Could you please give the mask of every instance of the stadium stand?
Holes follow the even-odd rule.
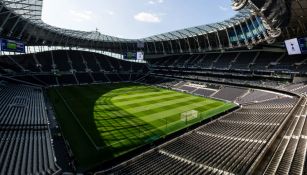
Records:
[[[240,53],[225,53],[217,60],[215,60],[217,61],[213,63],[213,68],[218,69],[230,69],[228,68],[232,65],[231,64],[239,54]]]
[[[254,70],[266,70],[268,69],[270,64],[278,62],[279,59],[283,57],[286,53],[279,53],[265,52],[261,52],[253,63],[252,62],[251,69]]]
[[[251,90],[250,93],[245,96],[244,97],[237,100],[240,104],[255,102],[268,100],[269,99],[274,99],[280,97],[276,94],[260,90]]]
[[[238,98],[239,98],[246,93],[247,93],[247,89],[240,88],[228,87],[223,87],[223,88],[213,95],[212,97],[226,100],[230,101],[234,101]]]
[[[133,63],[112,58],[98,54],[86,52],[70,51],[65,51],[62,50],[58,51],[53,51],[36,54],[28,54],[23,60],[21,55],[6,57],[8,56],[0,56],[0,62],[5,68],[10,70],[9,72],[5,72],[9,77],[12,71],[15,74],[24,72],[24,70],[29,70],[32,75],[14,76],[14,78],[36,84],[51,85],[61,85],[84,84],[93,83],[94,81],[105,82],[129,81],[133,78],[138,77],[138,74],[142,74],[148,71],[147,67],[139,63]],[[98,61],[107,60],[108,65],[103,62]],[[37,59],[37,64],[34,63],[33,58]],[[34,67],[29,67],[29,65],[34,65]],[[15,66],[17,62],[19,66]],[[123,76],[119,75],[123,73]],[[124,65],[124,70],[122,65]]]
[[[265,171],[265,174],[303,174],[303,171],[306,154],[306,121],[305,123],[306,115],[306,98],[298,110],[299,111],[291,123],[291,124],[282,140],[268,166]]]
[[[126,39],[105,35],[97,31],[87,32],[58,28],[45,23],[41,19],[43,0],[0,0],[0,7],[0,171],[0,175],[23,174],[31,175],[86,174],[121,174],[125,175],[152,174],[295,174],[307,174],[307,90],[306,23],[307,0],[231,0],[232,8],[238,11],[234,17],[220,22],[175,31],[140,39]],[[138,91],[149,90],[148,96],[154,96],[156,90],[177,93],[173,96],[165,96],[174,104],[178,95],[188,99],[205,100],[198,105],[208,102],[234,105],[228,110],[222,109],[218,115],[209,116],[214,108],[208,104],[208,118],[189,125],[182,117],[185,112],[150,122],[139,120],[131,122],[129,113],[112,104],[115,87],[123,85],[142,87]],[[69,106],[69,101],[80,94],[67,93],[70,98],[66,99],[57,90],[48,98],[54,85],[58,89],[76,88],[81,89],[90,87],[93,97],[86,95],[87,105],[77,101],[76,105]],[[133,101],[146,104],[138,107],[138,112],[155,112],[161,117],[167,116],[156,109],[146,109],[153,105],[140,94],[134,94]],[[294,55],[285,46],[285,41],[296,38],[302,54]],[[165,135],[169,128],[175,127],[168,118],[185,125],[181,130]],[[82,125],[74,111],[79,106],[81,112],[90,112],[89,116],[82,116],[87,127]],[[128,60],[125,55],[143,52],[146,60]],[[133,143],[117,155],[112,146],[121,145],[125,141]],[[115,135],[111,134],[111,141],[114,145],[106,145],[101,133],[110,136],[105,131],[116,130]],[[142,142],[139,137],[152,131],[156,126],[159,133]],[[93,160],[87,160],[77,154],[87,151],[96,156]],[[110,120],[102,115],[102,122],[95,118],[96,112],[103,112],[107,110]],[[63,112],[69,126],[64,128],[59,113]],[[81,132],[80,137],[73,132],[66,135],[67,128]],[[103,105],[99,111],[93,107],[97,103]],[[105,91],[110,92],[104,99],[100,98]],[[174,105],[162,106],[156,105],[162,110]],[[186,110],[182,104],[174,110]],[[119,93],[129,93],[125,86]],[[112,160],[104,160],[105,152],[109,156]],[[52,102],[60,104],[59,112]],[[74,147],[75,138],[81,149]],[[129,103],[126,107],[130,109],[134,106]],[[189,106],[193,106],[195,102],[187,102]],[[101,129],[95,123],[101,122]],[[83,110],[81,105],[90,107]],[[104,149],[103,156],[97,158]],[[64,172],[64,168],[73,172]],[[297,51],[292,42],[292,49]],[[119,133],[123,128],[126,133]],[[134,138],[136,132],[140,136]]]
[[[54,174],[60,170],[56,163],[56,159],[53,152],[51,136],[48,127],[48,121],[44,101],[43,91],[39,88],[22,85],[17,85],[9,84],[0,91],[1,95],[0,103],[1,107],[0,114],[0,133],[1,137],[0,150],[0,174]]]
[[[201,89],[197,89],[194,93],[194,94],[203,96],[208,97],[209,97],[216,92],[216,91],[208,89],[204,89],[200,88]]]
[[[96,82],[110,82],[109,78],[103,73],[94,73],[92,74],[95,81]]]
[[[177,69],[190,69],[194,70],[197,68],[208,71],[210,70],[219,71],[224,71],[226,70],[230,72],[237,70],[245,70],[249,72],[254,72],[254,73],[266,71],[273,71],[280,70],[290,72],[298,72],[303,73],[307,72],[304,69],[306,65],[306,57],[301,55],[292,57],[290,57],[284,52],[258,51],[259,52],[253,51],[255,52],[233,52],[221,54],[215,53],[208,53],[203,55],[199,55],[200,59],[196,62],[191,59],[191,55],[164,57],[160,58],[162,60],[161,64],[157,64],[158,60],[149,60],[149,62],[153,68],[157,68],[174,67]],[[184,67],[177,65],[171,64],[167,61],[172,59],[175,63],[181,60],[186,60],[187,62]]]
[[[231,65],[231,69],[237,70],[235,69],[239,69],[238,70],[244,69],[244,70],[249,68],[250,63],[251,64],[255,57],[258,57],[258,52],[241,52],[239,56],[236,59]]]
[[[53,51],[45,54],[51,61],[41,61],[40,54],[35,54],[36,62],[36,67],[27,66],[34,63],[29,57],[30,63],[14,56],[4,59],[8,62],[13,59],[12,66],[5,65],[13,69],[14,74],[21,74],[30,69],[31,75],[12,76],[16,79],[37,84],[50,85],[70,85],[88,84],[98,82],[112,82],[133,81],[186,92],[197,95],[231,101],[238,103],[243,106],[237,110],[168,142],[117,166],[111,169],[96,174],[145,174],[158,169],[160,174],[171,172],[175,174],[181,172],[188,174],[203,174],[216,172],[220,173],[241,174],[248,173],[259,153],[266,149],[271,140],[286,121],[298,102],[298,98],[278,92],[231,85],[219,84],[221,83],[234,82],[241,85],[250,84],[265,87],[271,87],[292,93],[301,94],[306,93],[307,89],[306,84],[302,83],[294,84],[281,82],[274,80],[246,80],[204,76],[173,73],[182,79],[167,78],[164,74],[171,75],[169,69],[163,72],[164,67],[172,67],[176,69],[194,69],[198,66],[189,63],[202,56],[190,56],[184,61],[184,56],[178,57],[173,56],[171,61],[161,61],[161,70],[159,61],[152,66],[161,72],[159,77],[154,73],[150,75],[146,74],[148,70],[144,65],[117,60],[100,55],[86,52],[64,51]],[[21,144],[11,149],[3,146],[2,158],[8,159],[3,166],[3,172],[8,173],[21,171],[54,173],[60,170],[55,161],[48,124],[46,116],[41,118],[38,116],[45,115],[45,110],[35,109],[41,113],[33,112],[37,115],[25,115],[24,120],[19,120],[17,115],[11,115],[11,117],[1,118],[0,124],[3,137],[10,141],[11,146],[17,144],[12,138],[33,138],[32,143],[38,147],[33,150],[37,157],[33,163],[40,164],[31,169],[32,164],[15,169],[14,161],[27,161],[27,155],[31,159],[32,154],[24,155],[18,151],[14,152],[15,158],[9,159],[6,153],[26,146]],[[293,121],[269,163],[263,168],[263,172],[267,174],[284,173],[300,173],[304,171],[305,139],[304,131],[306,112],[306,99],[303,105],[293,117]],[[286,57],[283,53],[269,53],[265,52],[245,53],[234,52],[219,54],[205,54],[201,65],[206,65],[201,68],[207,71],[216,70],[230,71],[237,69],[247,68],[251,71],[261,69],[269,69],[275,66],[275,62],[279,62]],[[27,86],[10,84],[2,89],[0,93],[10,92],[14,94],[9,103],[11,109],[7,108],[6,113],[12,111],[22,115],[22,110],[29,109],[25,104],[34,103],[25,93],[21,94],[23,88],[27,89],[31,88]],[[253,59],[248,61],[244,60],[240,63],[241,58],[247,57],[247,55],[252,55]],[[98,61],[101,58],[108,59],[107,63]],[[52,74],[54,68],[60,71]],[[43,104],[44,98],[37,99]],[[206,58],[214,59],[214,61],[206,61]],[[214,78],[215,82],[205,82]],[[54,59],[54,55],[58,57],[63,59]],[[264,57],[270,57],[271,54],[272,58],[268,60]],[[43,64],[51,64],[55,60],[52,66]],[[183,80],[182,78],[195,80]],[[22,160],[21,155],[26,157]],[[34,90],[41,93],[41,90]],[[44,105],[39,107],[44,109]]]
[[[248,165],[252,164],[254,159],[260,152],[286,118],[297,101],[295,98],[281,98],[257,104],[248,105],[234,112],[197,129],[154,149],[118,166],[106,171],[96,173],[99,174],[145,174],[158,171],[159,174],[165,174],[169,173],[174,174],[182,173],[187,174],[208,174],[212,173],[231,174],[245,174],[248,170]]]

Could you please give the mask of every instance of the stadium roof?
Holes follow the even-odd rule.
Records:
[[[57,32],[64,33],[70,36],[83,37],[86,39],[94,40],[107,41],[128,41],[128,39],[120,38],[112,36],[101,34],[100,32],[94,31],[89,32],[73,30],[64,29],[53,26],[47,24],[42,21],[42,12],[43,0],[4,0],[4,4],[11,9],[17,14],[22,16],[24,18],[29,20],[34,23],[38,25]],[[215,23],[207,25],[203,25],[174,31],[156,35],[144,38],[138,40],[148,41],[167,40],[171,40],[181,38],[192,37],[196,35],[201,35],[205,33],[208,33],[223,29],[226,27],[230,26],[234,23],[239,22],[250,16],[250,12],[246,10],[242,10],[234,17],[230,19],[223,21],[219,23]],[[134,39],[130,41],[135,41]]]
[[[193,27],[183,29],[165,33],[160,34],[145,38],[142,39],[146,41],[151,40],[157,41],[158,40],[168,40],[181,39],[189,37],[191,37],[199,35],[203,35],[203,34],[215,32],[215,31],[225,29],[226,27],[230,27],[234,24],[237,24],[245,20],[245,19],[250,17],[250,12],[246,10],[242,10],[232,18],[220,22],[209,24]]]
[[[296,30],[298,32],[291,34],[290,35],[288,30],[286,33],[291,36],[287,36],[289,37],[294,37],[298,35],[306,35],[307,33],[307,0],[292,0],[291,9],[291,18],[290,23],[288,28],[292,30]]]
[[[137,50],[136,42],[152,43],[154,46],[147,45],[147,50],[155,50],[156,54],[159,47],[163,47],[163,52],[168,49],[176,50],[171,42],[169,49],[160,41],[177,41],[180,53],[184,50],[180,40],[186,41],[187,45],[185,50],[189,51],[193,50],[192,46],[195,45],[195,50],[207,50],[200,48],[200,37],[206,37],[208,44],[206,47],[210,50],[213,44],[216,49],[221,49],[254,45],[264,41],[271,41],[277,34],[270,32],[268,28],[272,28],[269,21],[248,7],[241,10],[232,18],[221,22],[184,29],[165,33],[144,38],[137,40],[120,38],[102,34],[97,31],[87,32],[83,31],[63,29],[49,25],[43,22],[41,18],[43,0],[2,0],[0,5],[1,11],[1,15],[7,15],[3,17],[3,26],[6,22],[11,21],[11,28],[7,30],[6,37],[12,37],[19,38],[31,45],[39,45],[43,44],[52,45],[59,45],[83,47],[96,47],[102,49],[112,50],[116,45],[117,49],[112,51],[119,52],[126,48],[129,50]],[[307,0],[295,1],[297,0],[290,0],[287,5],[291,4],[292,14],[290,25],[287,29],[292,27],[296,30],[296,34],[301,33],[306,33],[306,16]],[[267,31],[257,31],[257,33],[249,29],[248,25],[256,20],[261,25],[257,20],[258,16],[262,21]],[[230,43],[230,30],[233,30],[237,39],[237,44]],[[252,35],[251,39],[247,37],[244,28],[245,24]],[[216,33],[217,36],[209,37],[210,33]],[[125,46],[115,44],[122,43],[126,44]],[[239,37],[243,38],[241,42]],[[291,33],[287,30],[288,35]],[[157,42],[160,42],[161,46]]]

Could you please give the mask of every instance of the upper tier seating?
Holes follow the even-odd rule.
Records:
[[[257,52],[241,52],[239,56],[237,58],[231,65],[231,69],[249,69],[249,65],[250,65],[257,54]]]
[[[52,51],[33,54],[6,56],[0,56],[0,73],[11,75],[13,74],[15,79],[45,86],[50,85],[80,84],[97,82],[128,81],[133,81],[134,79],[129,77],[135,77],[135,75],[147,73],[148,69],[146,65],[142,63],[135,63],[117,59],[95,53],[79,51],[57,50],[59,51]],[[99,75],[105,73],[110,74],[107,78],[106,75]],[[119,74],[128,74],[121,76]]]
[[[229,69],[230,64],[233,62],[236,57],[237,57],[238,53],[225,53],[214,63],[213,64],[213,68],[222,69]]]
[[[115,71],[128,71],[134,73],[141,71],[147,71],[147,68],[141,63],[135,63],[117,59],[106,56],[101,54],[79,51],[56,50],[58,51],[52,51],[44,52],[33,54],[17,55],[11,56],[0,56],[0,60],[1,70],[8,69],[12,70],[13,72],[20,73],[24,70],[28,70],[35,73],[43,71],[44,72],[51,72],[53,64],[54,63],[55,68],[62,72],[69,72],[72,68],[78,72],[85,72],[87,67],[93,72],[106,71],[110,72]]]
[[[259,56],[257,58],[251,67],[251,69],[256,70],[264,70],[268,69],[268,68],[270,64],[271,63],[275,62],[281,57],[286,54],[282,52],[283,53],[280,53],[276,52],[278,53],[266,52],[260,52]]]
[[[191,55],[190,54],[182,55],[165,56],[160,58],[148,60],[151,65],[156,68],[168,66],[171,66],[178,69],[196,69],[196,68],[209,70],[211,69],[217,72],[224,70],[229,71],[247,71],[252,72],[275,71],[279,71],[281,70],[291,72],[295,72],[306,73],[307,61],[306,55],[302,55],[290,56],[284,52],[254,51],[247,52],[243,51],[244,52],[236,52],[214,53],[197,54]]]

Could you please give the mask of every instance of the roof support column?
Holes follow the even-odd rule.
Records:
[[[197,47],[198,52],[201,52],[201,47],[199,41],[198,35],[194,37],[196,37],[195,41],[196,40],[198,48]]]
[[[168,41],[171,49],[170,52],[173,53],[174,53],[173,48],[172,42],[171,41],[173,40],[164,34],[161,35],[163,36],[167,39],[167,43]]]
[[[192,52],[189,39],[189,36],[183,33],[178,31],[177,33],[179,33],[182,38],[180,39],[182,39],[187,43],[188,47],[188,52],[191,53]]]
[[[209,39],[209,33],[206,33],[205,36],[206,41],[207,39],[208,49],[210,52],[212,49],[211,43]]]
[[[38,26],[34,26],[33,30],[31,34],[30,32],[26,40],[28,42],[29,42],[32,36],[32,33],[33,33],[37,32],[35,31],[37,27]]]
[[[240,28],[244,37],[244,42],[247,47],[249,44],[246,34],[243,28],[243,26],[242,26],[240,21],[238,21],[239,23]]]
[[[15,29],[17,25],[20,21],[21,20],[21,16],[18,17],[18,18],[11,29],[8,35],[8,37],[12,37],[10,36],[14,33],[13,32]]]
[[[144,45],[146,45],[147,53],[151,52],[150,51],[149,48],[148,44],[149,45],[147,41],[146,40],[145,38],[144,41],[145,39]]]
[[[157,54],[157,50],[155,41],[153,41],[155,53]]]
[[[236,36],[237,40],[237,46],[240,47],[241,45],[240,40],[235,27],[233,23],[232,22],[232,27]]]
[[[262,40],[261,33],[258,28],[258,26],[257,28],[252,17],[250,17],[249,20],[250,20],[252,25],[254,28],[254,29],[257,33],[257,37],[261,43]]]
[[[2,23],[0,27],[0,34],[2,34],[3,28],[5,26],[9,19],[12,14],[12,12],[9,12],[8,14]],[[7,13],[6,11],[5,13]]]
[[[224,29],[226,32],[227,37],[229,46],[227,47],[232,48],[233,48],[233,46],[230,39],[229,32],[227,27],[230,27],[226,25],[221,23],[217,23],[221,26],[225,28]]]
[[[198,37],[198,34],[189,30],[187,30],[189,33],[195,35],[193,37],[197,44],[197,46],[198,48],[197,47],[198,52],[201,52],[201,49]]]
[[[253,32],[252,32],[248,23],[246,19],[245,22],[245,23],[249,32],[251,36],[252,44],[256,44]]]
[[[119,45],[120,49],[119,47],[120,51],[118,52],[122,53],[123,51],[122,47],[122,43],[123,42],[119,41],[119,38],[118,41]]]
[[[174,33],[168,33],[171,35],[175,37],[175,43],[176,41],[179,47],[179,52],[182,53],[183,53],[183,51],[181,45],[180,40],[178,36],[173,34]]]
[[[28,26],[29,24],[29,23],[27,20],[26,23],[22,29],[18,36],[19,39],[21,39],[24,33],[24,32]]]
[[[233,48],[233,46],[230,39],[229,32],[227,27],[225,27],[226,32],[228,40],[229,48]]]
[[[217,46],[221,49],[224,47],[222,46],[219,34],[218,30],[216,30],[216,34],[219,46]]]
[[[161,41],[163,50],[163,54],[167,54],[166,53],[163,41]]]
[[[155,37],[159,39],[157,40],[160,40],[162,46],[162,50],[163,54],[166,54],[164,45],[163,40],[163,39],[157,36]]]
[[[257,22],[259,27],[258,26],[258,31],[260,27],[262,30],[263,31],[261,31],[265,39],[266,40],[270,39],[269,38],[266,32],[266,30],[263,26],[262,24],[257,17],[255,17],[256,21]]]
[[[170,39],[169,41],[171,49],[171,53],[173,54],[174,52],[172,42]]]
[[[53,38],[53,42],[52,40],[51,46],[53,46],[58,35],[58,34],[57,32]]]

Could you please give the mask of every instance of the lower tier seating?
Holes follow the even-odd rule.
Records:
[[[153,172],[159,174],[245,174],[255,159],[264,148],[285,119],[291,110],[297,102],[297,98],[282,98],[261,103],[244,106],[243,108],[190,132],[167,143],[143,154],[131,160],[106,171],[96,174],[123,174],[127,175],[150,174]]]
[[[44,98],[42,89],[23,85],[12,85],[11,84],[1,87],[3,88],[0,92],[0,170],[0,174],[17,174],[53,174],[59,171],[60,169],[57,165],[53,150],[51,136],[48,127],[48,123],[47,114],[45,108]]]

